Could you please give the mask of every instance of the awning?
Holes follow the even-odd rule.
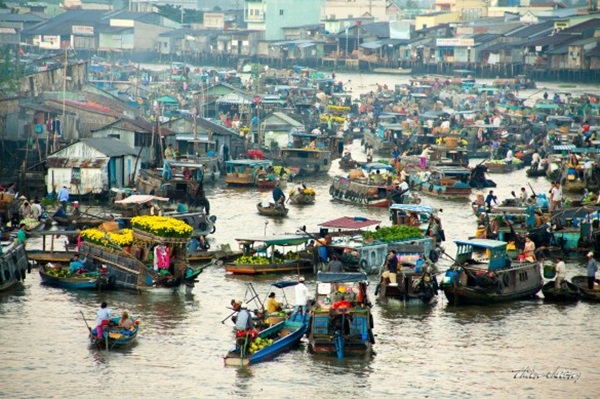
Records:
[[[353,282],[358,282],[367,281],[367,277],[366,273],[359,272],[355,273],[346,273],[324,272],[318,272],[316,280],[321,283],[330,283]]]
[[[117,201],[115,201],[115,203],[120,204],[143,204],[153,200],[167,202],[169,201],[169,198],[153,196],[154,195],[131,195],[125,199]]]
[[[379,41],[374,41],[372,42],[368,42],[360,44],[360,47],[367,49],[372,49],[372,50],[381,48],[382,47],[382,43]]]
[[[275,245],[284,246],[300,245],[305,243],[311,238],[306,236],[294,235],[280,235],[276,236],[257,237],[243,238],[236,238],[236,241],[241,242],[264,242],[267,246],[271,246]]]
[[[331,228],[350,229],[359,229],[375,225],[378,225],[382,222],[378,220],[371,220],[366,218],[360,217],[342,217],[340,218],[324,222],[318,225],[321,227]]]
[[[402,210],[407,212],[426,213],[431,214],[434,210],[431,206],[423,205],[401,204],[392,204],[389,209],[396,210]]]

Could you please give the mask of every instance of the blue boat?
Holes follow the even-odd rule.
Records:
[[[96,346],[99,348],[105,348],[108,350],[115,348],[120,348],[130,346],[136,340],[139,330],[139,320],[131,316],[131,320],[135,323],[131,329],[118,328],[118,325],[120,321],[121,317],[116,317],[109,320],[109,328],[103,330],[103,338],[99,339],[97,336],[97,332],[96,328],[90,330],[90,334],[89,335],[91,344]]]
[[[270,327],[258,332],[254,338],[251,334],[236,338],[236,347],[229,351],[224,358],[225,365],[240,366],[252,365],[271,359],[280,354],[296,347],[308,328],[310,321],[310,315],[302,315],[294,312],[287,316],[284,310],[280,312],[271,314],[265,314],[265,321]],[[284,289],[297,285],[298,281],[280,281],[272,284],[268,292],[272,292],[274,287],[282,291],[284,309],[290,309]],[[252,296],[251,301],[254,300],[258,305],[260,310],[265,313],[266,297],[263,302],[258,299],[258,295],[250,283],[247,290]]]
[[[311,325],[308,333],[310,349],[313,353],[334,354],[340,359],[350,354],[369,355],[375,342],[372,330],[373,326],[373,320],[370,310],[371,305],[367,296],[368,279],[365,273],[352,273],[318,272],[317,277],[317,283],[316,304],[312,311]]]
[[[236,348],[228,352],[224,359],[225,365],[232,366],[244,366],[253,365],[273,358],[297,346],[307,329],[307,323],[300,321],[293,321],[288,319],[280,322],[266,329],[259,332],[256,338],[252,338],[250,334],[240,338]],[[253,351],[253,348],[258,348],[258,350]]]
[[[39,273],[43,284],[55,287],[78,290],[95,289],[108,289],[114,286],[114,277],[111,279],[108,275],[97,272],[96,271],[74,275],[66,269],[56,268],[49,268],[43,265],[39,268]]]

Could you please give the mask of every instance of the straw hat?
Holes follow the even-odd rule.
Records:
[[[22,195],[19,197],[19,200],[27,200],[26,196]]]
[[[587,253],[587,257],[593,257],[594,255],[594,253],[590,251],[590,252]]]

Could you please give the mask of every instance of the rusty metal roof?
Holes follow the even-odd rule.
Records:
[[[49,157],[46,161],[46,168],[80,168],[99,169],[105,167],[109,160],[108,158],[97,158],[92,160],[85,158],[71,158],[53,157]]]

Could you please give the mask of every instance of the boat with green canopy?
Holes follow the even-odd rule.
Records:
[[[277,235],[273,236],[242,238],[235,239],[237,240],[244,254],[234,261],[225,264],[226,273],[251,275],[268,273],[301,272],[313,271],[313,251],[306,249],[306,244],[310,237],[295,235]]]

